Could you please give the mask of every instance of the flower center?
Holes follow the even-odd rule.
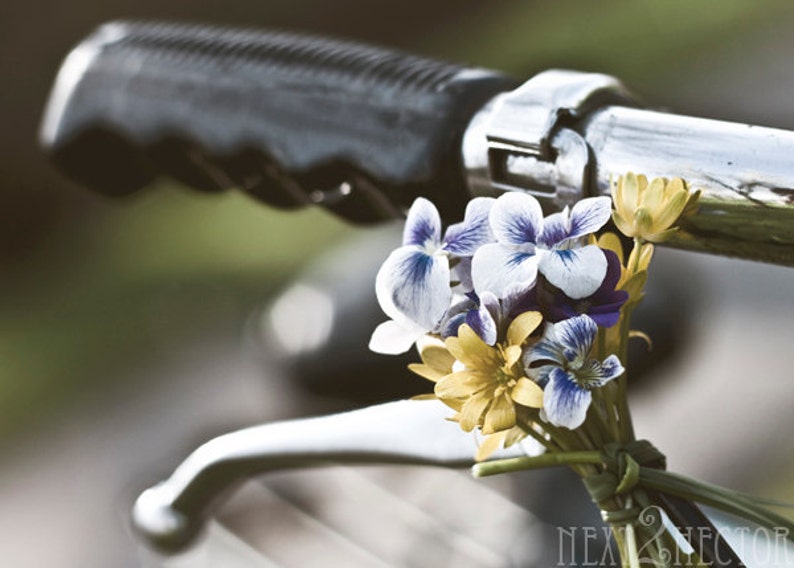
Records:
[[[593,305],[592,301],[584,300],[579,300],[574,303],[574,307],[575,311],[579,314],[587,314]]]
[[[515,385],[516,381],[512,373],[508,370],[503,367],[496,370],[495,375],[496,382],[501,386],[511,388]]]

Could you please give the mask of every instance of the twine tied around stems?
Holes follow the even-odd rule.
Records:
[[[614,501],[616,496],[630,493],[640,482],[640,467],[664,470],[666,466],[666,457],[652,444],[646,440],[636,440],[625,444],[613,443],[606,444],[601,451],[602,462],[605,468],[600,472],[583,477],[584,485],[601,511],[604,521],[611,524],[624,524],[635,521],[642,510],[638,507],[614,509]]]
[[[631,494],[637,496],[646,491],[662,493],[709,506],[745,519],[772,530],[785,530],[788,538],[794,542],[794,522],[770,510],[769,507],[794,508],[794,505],[760,498],[699,481],[665,470],[665,456],[649,442],[644,439],[623,444],[608,443],[600,450],[550,452],[532,457],[521,457],[478,463],[473,468],[473,475],[480,477],[515,471],[561,466],[594,465],[599,472],[583,476],[584,482],[593,499],[602,511],[605,521],[614,525],[623,524],[633,524],[641,512],[630,506],[636,502],[632,499],[628,509],[616,509],[616,497]]]
[[[625,524],[633,521],[639,516],[641,508],[637,507],[614,509],[614,500],[616,496],[631,492],[640,481],[640,467],[665,470],[668,458],[647,440],[635,440],[626,444],[611,443],[604,446],[600,452],[605,470],[587,476],[582,479],[587,490],[597,505],[605,522],[612,524]]]

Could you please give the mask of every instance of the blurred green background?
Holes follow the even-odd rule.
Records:
[[[597,71],[618,76],[650,106],[674,108],[677,112],[794,128],[794,109],[789,102],[794,76],[788,34],[794,23],[794,3],[783,0],[665,0],[448,1],[296,0],[164,1],[160,2],[79,0],[66,4],[42,0],[0,6],[0,114],[0,275],[0,448],[35,447],[66,416],[135,374],[140,390],[152,387],[147,370],[172,351],[219,330],[234,336],[249,313],[328,246],[361,232],[316,209],[290,213],[269,210],[237,192],[207,197],[175,186],[166,180],[137,195],[116,201],[96,196],[58,177],[35,144],[38,121],[59,64],[70,48],[101,22],[119,18],[161,18],[310,31],[372,42],[442,58],[503,70],[522,78],[552,66]],[[780,478],[768,481],[784,487],[791,473]]]

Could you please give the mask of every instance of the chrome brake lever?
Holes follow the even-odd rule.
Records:
[[[137,500],[133,510],[133,526],[147,542],[157,548],[170,553],[178,552],[191,544],[200,533],[206,520],[225,495],[243,480],[272,471],[334,464],[371,464],[426,465],[463,469],[473,465],[477,445],[473,434],[464,433],[456,423],[445,420],[453,412],[440,402],[408,400],[383,404],[340,414],[259,425],[217,437],[201,446],[185,459],[168,479],[143,492]],[[495,454],[494,459],[522,455],[519,445]]]

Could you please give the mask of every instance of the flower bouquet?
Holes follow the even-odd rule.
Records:
[[[437,398],[453,411],[449,418],[479,438],[474,475],[483,476],[519,470],[565,465],[577,472],[612,531],[623,566],[676,566],[742,565],[731,549],[713,533],[709,542],[693,537],[689,529],[712,527],[695,502],[714,507],[789,536],[794,535],[794,523],[768,509],[771,503],[668,472],[664,455],[648,441],[635,439],[627,396],[627,348],[631,340],[652,342],[646,335],[631,328],[631,314],[642,299],[655,244],[666,240],[697,205],[699,194],[680,179],[652,179],[629,173],[612,182],[612,197],[587,198],[564,210],[545,216],[535,197],[513,191],[496,198],[475,198],[467,205],[464,220],[443,230],[437,209],[423,197],[416,200],[408,213],[401,246],[392,252],[379,271],[375,285],[380,306],[390,319],[375,328],[369,347],[378,353],[401,354],[416,344],[422,362],[410,365],[410,370],[433,383],[433,393],[419,398]],[[520,444],[527,456],[488,460],[499,449]]]

